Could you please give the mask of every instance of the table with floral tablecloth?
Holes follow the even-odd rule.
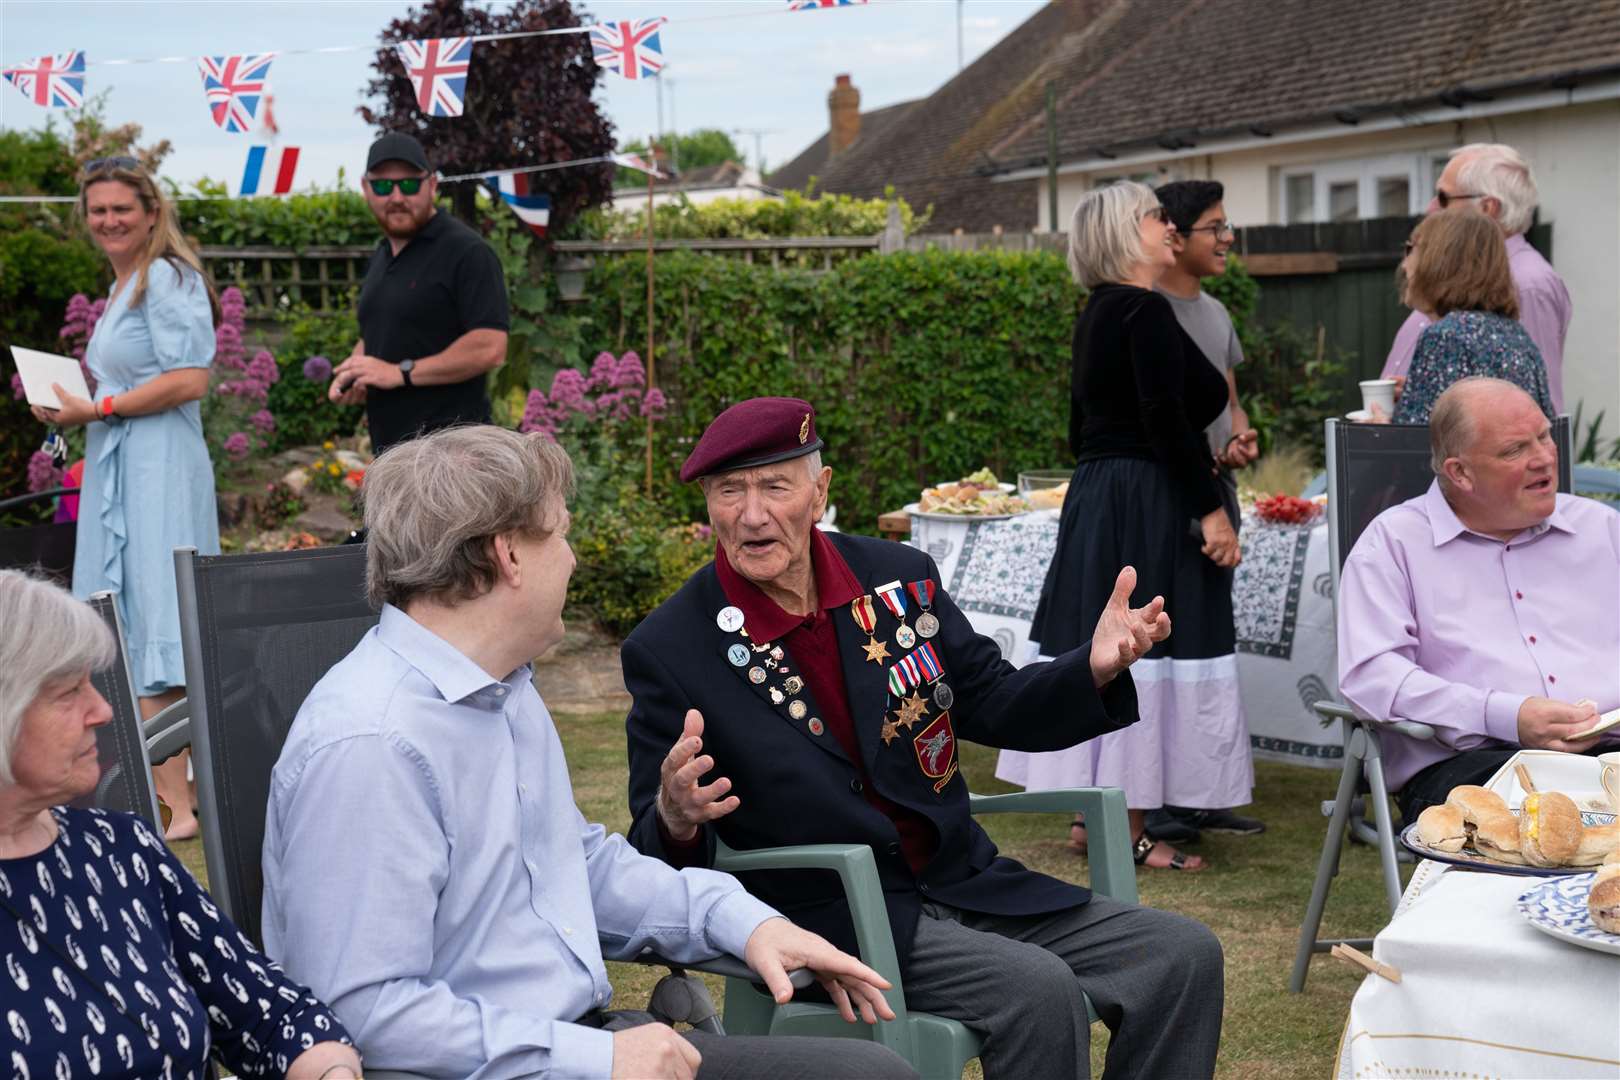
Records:
[[[1310,705],[1320,699],[1333,697],[1337,683],[1333,607],[1326,526],[1273,525],[1247,513],[1242,522],[1243,559],[1234,576],[1233,596],[1240,686],[1255,757],[1337,769],[1342,761],[1342,742],[1337,723],[1324,727]],[[1034,657],[1028,634],[1045,576],[1056,546],[1059,512],[1051,509],[995,520],[944,519],[912,513],[910,543],[934,557],[948,592],[976,629],[995,640],[1008,661],[1021,665]]]

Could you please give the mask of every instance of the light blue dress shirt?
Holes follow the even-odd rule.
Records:
[[[263,853],[265,950],[332,1007],[351,1032],[369,1067],[459,1078],[607,1077],[612,1067],[612,1034],[571,1022],[610,1003],[611,989],[602,958],[631,959],[647,945],[679,962],[742,954],[749,935],[776,911],[751,897],[728,875],[701,869],[675,870],[584,819],[575,804],[558,734],[525,666],[496,681],[452,646],[393,606],[384,606],[380,623],[317,685],[299,711],[272,777]]]

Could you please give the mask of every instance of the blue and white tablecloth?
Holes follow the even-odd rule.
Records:
[[[1342,740],[1337,723],[1324,727],[1310,705],[1320,699],[1333,697],[1337,682],[1334,621],[1326,525],[1307,527],[1266,524],[1248,515],[1242,523],[1243,560],[1235,573],[1233,593],[1240,687],[1256,757],[1337,769],[1342,760]],[[1008,661],[1021,665],[1031,659],[1030,626],[1048,567],[1056,547],[1058,511],[1052,509],[1000,520],[940,519],[912,514],[910,543],[934,557],[947,590],[978,631],[995,640]]]

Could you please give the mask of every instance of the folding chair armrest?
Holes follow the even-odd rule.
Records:
[[[1392,731],[1418,740],[1431,741],[1436,738],[1436,732],[1432,726],[1415,721],[1396,719],[1381,719],[1362,716],[1348,706],[1325,700],[1314,702],[1312,708],[1327,721],[1335,719],[1368,724],[1380,730]]]
[[[1084,814],[1087,827],[1090,886],[1095,892],[1123,902],[1137,903],[1139,899],[1127,808],[1123,791],[1117,788],[1088,787],[1012,793],[988,796],[970,794],[970,810],[974,815],[1007,812]]]
[[[182,698],[143,723],[143,737],[146,745],[148,760],[155,765],[165,762],[189,746],[191,741],[189,706],[187,699]]]
[[[849,906],[861,960],[892,984],[885,995],[900,1025],[906,1022],[906,1009],[898,961],[875,857],[867,845],[818,844],[736,851],[719,843],[713,868],[733,874],[780,869],[814,869],[834,871],[839,875]]]
[[[1311,707],[1325,721],[1330,721],[1335,719],[1347,721],[1357,721],[1361,719],[1350,707],[1330,700],[1323,699],[1313,703]]]
[[[693,971],[697,971],[724,977],[745,979],[757,983],[761,982],[759,976],[741,959],[729,954],[698,962],[681,962],[669,959],[648,948],[633,958],[632,962],[641,964]],[[790,982],[797,989],[805,988],[814,982],[814,976],[806,969],[799,969],[789,973]]]

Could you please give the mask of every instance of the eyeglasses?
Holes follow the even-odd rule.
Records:
[[[1447,209],[1452,201],[1478,199],[1488,197],[1481,193],[1463,194],[1451,194],[1437,188],[1435,198],[1438,205],[1442,210]]]
[[[1142,220],[1151,219],[1156,220],[1164,224],[1169,224],[1168,214],[1165,208],[1161,204],[1147,209],[1142,215]]]
[[[1403,251],[1403,257],[1409,257],[1416,248],[1415,242],[1409,239],[1404,242]]]
[[[1203,232],[1209,232],[1217,239],[1223,236],[1235,236],[1235,229],[1230,222],[1219,221],[1206,225],[1189,228],[1181,231],[1187,234]]]
[[[85,164],[82,171],[85,177],[96,173],[115,169],[136,170],[141,166],[136,158],[129,156],[112,156],[103,158],[93,159]]]
[[[388,178],[369,178],[367,182],[372,192],[379,197],[385,197],[391,194],[396,187],[406,196],[415,196],[419,191],[427,178],[424,176],[392,179]]]

